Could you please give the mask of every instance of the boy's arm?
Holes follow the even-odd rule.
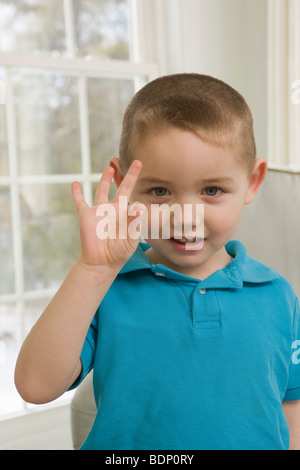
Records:
[[[15,381],[17,389],[25,401],[37,404],[47,403],[54,400],[63,394],[74,382],[81,372],[81,365],[80,356],[86,335],[95,313],[102,300],[118,273],[100,268],[97,272],[78,262],[72,269],[61,287],[40,318],[29,333],[21,349],[15,369]]]
[[[284,402],[283,405],[284,412],[288,423],[290,434],[290,450],[300,450],[300,400],[296,401],[290,402]]]
[[[129,216],[127,207],[122,206],[119,202],[120,195],[130,197],[142,167],[140,162],[134,161],[120,186],[111,204],[108,199],[109,192],[114,172],[113,168],[107,168],[104,172],[97,189],[95,200],[95,207],[89,207],[84,200],[79,183],[72,184],[73,199],[79,219],[81,243],[81,255],[79,260],[70,272],[59,290],[27,337],[20,351],[15,370],[15,381],[17,389],[25,401],[38,404],[47,403],[59,397],[72,385],[81,372],[81,365],[80,356],[87,332],[97,309],[122,267],[133,254],[140,240],[134,240],[127,236],[126,240],[114,239],[99,240],[96,233],[96,228],[99,221],[97,214],[97,207],[101,204],[108,204],[114,207],[117,217],[116,224],[119,219],[119,211],[126,212],[120,215],[120,221],[127,217],[128,226],[137,216]],[[143,206],[136,204],[136,210],[143,211]]]

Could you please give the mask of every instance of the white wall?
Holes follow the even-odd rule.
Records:
[[[183,58],[183,71],[193,71],[212,75],[225,81],[243,94],[250,106],[254,116],[258,153],[265,156],[267,152],[267,4],[266,0],[180,0],[182,4]]]
[[[259,155],[267,156],[267,0],[147,0],[143,0],[145,11],[143,30],[147,31],[146,38],[142,53],[147,60],[160,62],[161,73],[194,72],[212,75],[225,81],[243,94],[250,106],[254,115],[256,136]]]

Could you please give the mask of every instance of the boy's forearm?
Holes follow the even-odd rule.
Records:
[[[69,388],[80,373],[80,355],[89,326],[98,307],[119,272],[106,268],[95,268],[83,265],[79,261],[70,272],[59,290],[27,337],[20,352],[16,366],[15,380],[18,391],[25,400],[34,403],[46,403],[57,398]]]
[[[295,401],[289,402],[283,402],[283,409],[288,423],[290,435],[290,450],[300,450],[300,399]]]

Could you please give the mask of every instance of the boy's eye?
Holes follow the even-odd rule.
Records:
[[[158,197],[162,197],[167,195],[168,191],[164,188],[155,188],[150,192],[153,194]]]
[[[210,197],[214,197],[218,195],[221,191],[221,190],[215,187],[210,187],[205,189],[205,195],[209,196]]]

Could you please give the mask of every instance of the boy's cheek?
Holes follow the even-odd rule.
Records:
[[[204,229],[205,233],[205,237],[210,239],[213,237],[217,237],[221,239],[225,238],[229,240],[234,234],[238,228],[239,222],[236,218],[229,215],[220,214],[219,216],[213,218],[205,217],[205,227]]]
[[[209,225],[217,227],[224,228],[234,226],[239,223],[241,217],[243,212],[244,206],[237,202],[238,203],[226,206],[221,205],[213,207],[209,207],[205,206],[205,215],[204,213],[205,221],[205,225]]]

